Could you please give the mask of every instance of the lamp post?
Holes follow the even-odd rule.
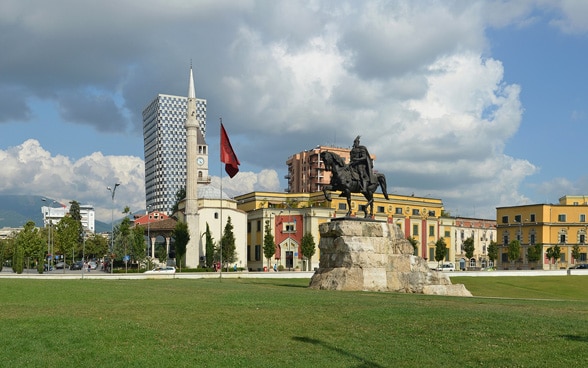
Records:
[[[49,254],[51,259],[47,260],[47,271],[51,270],[52,269],[53,257],[53,252],[51,248],[51,232],[52,228],[51,209],[53,207],[47,207],[49,208],[49,212],[47,217],[48,227],[48,256]],[[45,198],[40,199],[44,202],[45,202],[49,201]],[[53,200],[52,203],[57,203],[57,202]]]
[[[111,193],[112,204],[111,209],[111,242],[110,255],[111,259],[110,263],[110,267],[111,275],[113,272],[113,261],[114,263],[113,254],[114,249],[113,246],[114,246],[113,219],[114,201],[116,189],[120,184],[121,183],[115,183],[114,187],[113,188],[109,186],[107,188]]]
[[[152,255],[150,251],[151,246],[150,233],[150,205],[148,205],[147,208],[147,218],[148,232],[148,236],[147,253],[148,257],[152,257]]]

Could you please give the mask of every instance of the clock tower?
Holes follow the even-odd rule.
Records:
[[[199,128],[197,135],[197,153],[196,157],[197,175],[197,180],[198,184],[209,184],[211,180],[209,175],[208,158],[208,147],[205,141],[204,137],[202,133]]]

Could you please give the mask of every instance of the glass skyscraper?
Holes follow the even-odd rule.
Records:
[[[176,199],[176,194],[178,190],[185,187],[187,174],[186,167],[186,130],[185,126],[187,105],[187,97],[159,94],[143,111],[143,125],[145,168],[145,183],[146,201],[149,211],[160,211],[170,214]],[[206,99],[196,99],[197,118],[199,123],[200,133],[198,138],[204,138],[206,130]]]

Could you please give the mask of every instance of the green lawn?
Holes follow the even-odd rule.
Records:
[[[0,279],[0,366],[13,367],[379,367],[576,367],[588,365],[588,276],[553,277],[457,277],[452,282],[465,284],[475,297],[467,298],[364,292],[342,292],[310,290],[306,279],[91,280],[50,280]]]

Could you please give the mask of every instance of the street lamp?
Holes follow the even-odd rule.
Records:
[[[112,202],[111,211],[111,242],[110,255],[111,259],[110,263],[110,267],[111,275],[113,272],[113,264],[114,260],[113,257],[114,245],[113,220],[114,200],[116,188],[121,184],[116,182],[113,189],[109,185],[107,188],[111,193]]]
[[[148,238],[147,253],[148,257],[152,257],[153,256],[150,251],[151,246],[150,233],[150,205],[147,205],[147,216],[148,234]]]
[[[51,270],[52,269],[53,259],[53,252],[51,248],[51,231],[52,225],[51,212],[51,208],[53,207],[47,207],[49,208],[49,212],[47,217],[48,227],[48,250],[47,254],[50,255],[50,259],[47,262],[47,271]],[[48,202],[49,201],[45,198],[40,199],[44,202]],[[57,202],[53,200],[52,204]]]

